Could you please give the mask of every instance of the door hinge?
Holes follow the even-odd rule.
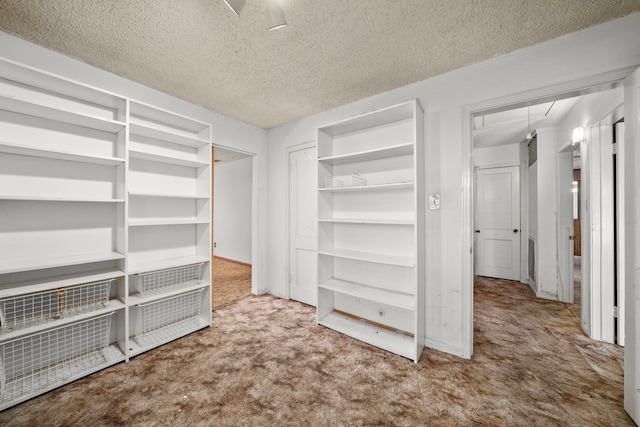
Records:
[[[618,306],[614,306],[614,318],[618,318],[619,316],[619,310]]]
[[[574,235],[570,235],[569,238],[569,240],[573,241],[575,239]]]
[[[292,166],[290,163],[288,166],[288,172],[291,173],[292,171]]]
[[[612,146],[612,154],[616,155],[617,153],[617,143],[613,143]]]
[[[287,277],[288,283],[290,284],[292,280],[292,278],[291,274],[288,274]]]

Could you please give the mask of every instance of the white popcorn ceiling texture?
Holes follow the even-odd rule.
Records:
[[[263,0],[250,0],[239,18],[220,0],[0,0],[0,30],[228,116],[267,129],[529,46],[640,11],[640,0],[280,0],[289,25],[279,31],[267,32]]]

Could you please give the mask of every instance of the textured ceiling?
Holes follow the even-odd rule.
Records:
[[[17,36],[138,82],[262,128],[268,129],[386,91],[639,11],[640,0],[316,0],[281,0],[289,26],[273,32],[266,31],[263,0],[250,0],[239,18],[220,0],[0,0],[0,30]]]

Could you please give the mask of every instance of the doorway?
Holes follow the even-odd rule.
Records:
[[[526,164],[523,170],[522,219],[522,239],[527,243],[522,246],[523,272],[516,280],[529,285],[536,297],[566,302],[570,304],[587,302],[587,308],[575,307],[584,314],[593,310],[591,286],[600,286],[598,293],[611,291],[611,322],[613,334],[614,316],[614,268],[611,268],[611,284],[602,275],[607,272],[599,269],[597,277],[592,274],[594,264],[600,265],[600,258],[591,259],[594,255],[588,250],[579,251],[581,270],[574,276],[575,261],[574,254],[575,239],[585,245],[581,237],[591,232],[590,228],[574,230],[575,207],[579,190],[583,213],[585,203],[607,203],[592,196],[592,202],[583,196],[585,186],[575,187],[574,169],[582,170],[581,164],[585,159],[579,155],[581,151],[586,154],[586,162],[591,161],[589,148],[595,143],[591,137],[589,142],[571,142],[572,129],[578,126],[595,127],[621,101],[622,89],[606,89],[525,102],[501,109],[474,113],[472,127],[473,161],[477,171],[492,168],[496,170],[508,164]],[[478,199],[482,199],[481,177],[477,174],[475,213],[477,222],[474,227],[475,255],[479,262],[486,251],[478,237],[483,210]],[[596,180],[593,187],[601,188],[602,173],[599,164],[587,165],[594,173],[586,178]],[[582,296],[576,293],[576,282],[586,275],[588,280],[584,283]],[[480,275],[500,278],[500,275],[485,272],[479,264],[474,272]],[[597,314],[607,316],[606,299],[601,304]],[[602,336],[594,336],[591,330],[584,330],[590,337],[601,340]],[[613,203],[613,188],[607,192]],[[590,323],[603,319],[588,317]],[[598,249],[613,253],[615,248]],[[612,226],[610,238],[612,242],[615,234]],[[601,237],[599,244],[609,241]],[[603,219],[591,218],[591,222]],[[500,216],[493,212],[492,218]],[[588,281],[593,276],[596,280]]]
[[[212,149],[213,168],[212,179],[213,220],[212,252],[213,279],[212,288],[212,308],[215,310],[234,303],[252,294],[252,275],[253,195],[253,156],[250,154],[214,145]]]

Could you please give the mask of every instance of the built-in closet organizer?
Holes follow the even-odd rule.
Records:
[[[210,287],[210,150],[211,132],[210,125],[6,60],[0,62],[0,410],[129,358],[141,352],[211,324]]]
[[[419,101],[414,100],[318,128],[318,293],[317,320],[319,324],[418,362],[424,346],[425,303],[424,238],[424,189],[423,114]]]

